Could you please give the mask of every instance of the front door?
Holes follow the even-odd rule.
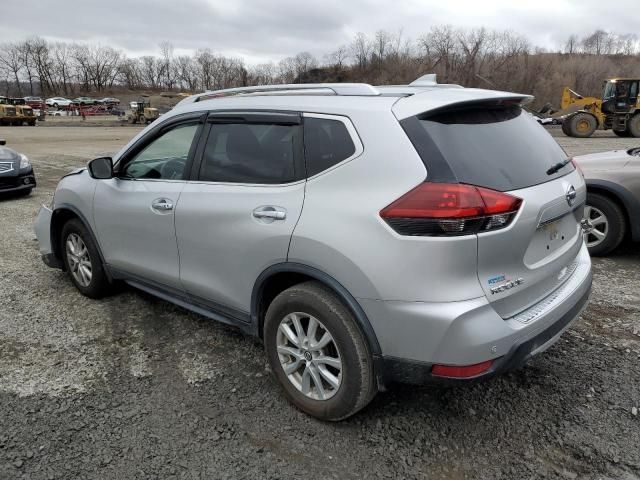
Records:
[[[161,286],[181,290],[179,275],[179,261],[176,240],[174,219],[181,192],[184,187],[192,155],[192,147],[196,142],[201,125],[196,118],[170,125],[151,134],[151,138],[143,138],[130,154],[125,154],[116,167],[116,178],[98,182],[94,198],[94,218],[106,263],[130,276]]]
[[[300,118],[298,115],[256,113],[210,117],[197,157],[201,160],[194,163],[195,177],[183,190],[176,212],[176,228],[180,259],[180,274],[183,286],[195,301],[218,309],[237,318],[246,320],[253,286],[260,273],[269,266],[286,260],[291,236],[302,209],[304,195],[305,179]]]

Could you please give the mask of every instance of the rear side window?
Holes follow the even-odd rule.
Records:
[[[304,134],[305,156],[307,167],[307,176],[310,177],[330,168],[353,155],[356,149],[352,139],[344,123],[338,120],[321,118],[306,117],[304,121]]]
[[[441,181],[453,181],[485,187],[501,191],[520,189],[543,183],[565,175],[574,169],[571,163],[550,176],[545,173],[553,165],[566,159],[567,155],[549,134],[518,106],[495,106],[479,105],[460,109],[440,111],[434,114],[427,114],[402,121],[403,126],[422,158],[427,170],[428,180]]]
[[[276,184],[287,183],[303,177],[302,172],[297,171],[296,157],[301,140],[300,125],[230,123],[228,124],[212,124],[205,148],[198,178],[203,181],[259,184]]]

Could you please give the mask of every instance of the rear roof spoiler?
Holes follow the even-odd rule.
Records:
[[[469,105],[481,103],[512,103],[520,105],[524,105],[532,101],[534,97],[529,95],[489,90],[464,88],[466,89],[434,90],[429,90],[399,99],[392,108],[394,115],[400,120],[428,112],[433,112],[444,109],[463,107]]]

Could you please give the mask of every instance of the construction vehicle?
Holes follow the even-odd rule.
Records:
[[[16,124],[19,120],[16,111],[16,106],[12,105],[7,97],[0,96],[0,125],[12,125]]]
[[[150,103],[147,99],[141,99],[136,102],[134,108],[133,106],[132,111],[128,118],[129,123],[133,124],[140,123],[144,123],[148,124],[155,120],[159,117],[159,112],[157,108],[151,108]]]
[[[624,78],[605,79],[602,98],[584,97],[565,86],[563,93],[561,105],[562,109],[553,115],[563,117],[562,130],[567,136],[582,138],[589,137],[598,129],[611,129],[617,135],[623,137],[640,137],[640,106],[638,94],[640,79]]]
[[[16,115],[18,118],[16,125],[22,125],[25,123],[31,126],[36,126],[36,118],[33,108],[30,106],[25,104],[23,105],[15,105]]]

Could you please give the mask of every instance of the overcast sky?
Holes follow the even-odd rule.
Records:
[[[381,28],[395,33],[401,29],[404,36],[414,38],[427,31],[431,25],[448,24],[458,27],[474,27],[483,26],[494,29],[507,29],[526,35],[534,45],[549,48],[558,47],[572,32],[581,36],[600,28],[621,33],[637,32],[640,25],[637,14],[638,0],[618,0],[614,3],[601,0],[327,0],[320,1],[300,0],[1,0],[3,24],[0,30],[0,42],[22,40],[31,35],[39,35],[49,40],[98,43],[115,47],[133,56],[158,53],[158,45],[165,40],[173,43],[176,53],[191,52],[199,48],[209,47],[217,53],[233,56],[242,56],[250,64],[280,59],[301,51],[308,51],[319,57],[350,41],[357,32],[372,34]]]

